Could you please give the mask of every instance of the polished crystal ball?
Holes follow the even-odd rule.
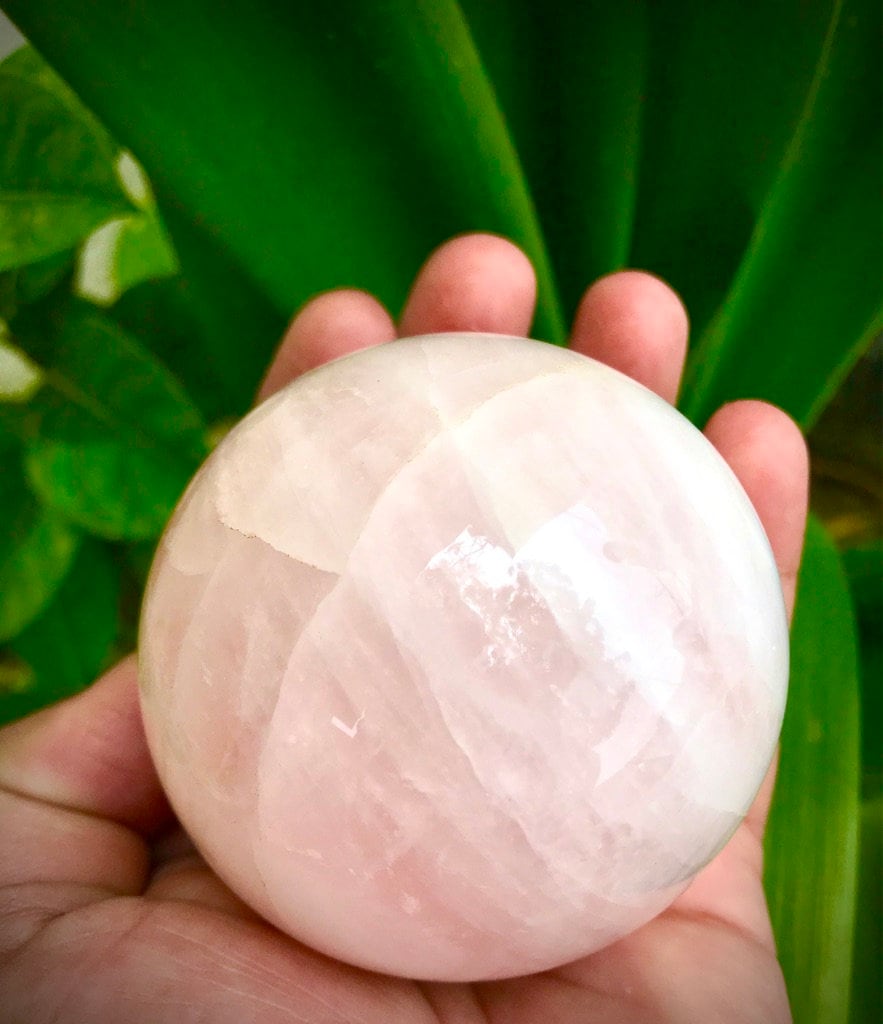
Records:
[[[221,879],[267,920],[317,950],[366,968],[419,979],[476,980],[532,973],[582,957],[622,937],[662,911],[726,842],[753,800],[774,752],[786,693],[788,646],[786,617],[775,564],[758,518],[734,475],[701,433],[651,391],[589,358],[541,342],[492,335],[446,334],[397,341],[337,360],[302,377],[247,416],[218,446],[188,488],[159,546],[145,599],[140,638],[141,697],[148,738],[162,780],[185,829]]]

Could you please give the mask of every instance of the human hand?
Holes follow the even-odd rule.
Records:
[[[3,1024],[107,1024],[183,1024],[188,1021],[335,1024],[534,1024],[543,1020],[571,1024],[685,1024],[714,1020],[726,1024],[778,1024],[791,1020],[761,883],[762,840],[774,775],[772,768],[757,801],[728,844],[666,912],[629,937],[585,959],[536,976],[470,985],[412,982],[364,972],[316,953],[260,920],[212,873],[176,826],[151,763],[141,724],[134,658],[118,664],[86,692],[2,730],[0,744],[0,1018]],[[512,244],[491,236],[475,235],[454,239],[434,253],[417,278],[398,327],[375,300],[360,292],[336,291],[314,299],[295,318],[259,393],[262,399],[311,367],[359,347],[407,335],[455,330],[526,335],[532,319],[535,285],[529,262]],[[789,612],[793,602],[806,510],[807,458],[800,432],[784,414],[761,402],[725,405],[711,420],[705,432],[737,474],[763,521],[778,564]],[[687,320],[679,301],[663,283],[645,273],[625,272],[604,278],[587,291],[575,318],[571,346],[627,373],[671,402],[675,399],[686,347]]]

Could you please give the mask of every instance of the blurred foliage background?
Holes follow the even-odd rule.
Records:
[[[647,268],[672,282],[690,309],[693,333],[681,409],[700,425],[721,401],[763,397],[787,409],[809,433],[813,470],[813,507],[793,629],[793,667],[779,778],[767,843],[766,883],[797,1024],[880,1021],[883,812],[883,414],[880,8],[867,0],[783,0],[762,6],[723,2],[532,3],[527,0],[340,0],[338,4],[145,0],[0,0],[35,50],[0,21],[0,179],[0,673],[0,720],[10,720],[78,690],[134,643],[140,597],[153,546],[182,488],[218,436],[245,411],[288,318],[312,293],[337,286],[366,287],[397,311],[415,270],[432,247],[458,231],[487,230],[510,236],[532,256],[541,286],[534,335],[559,344],[582,289],[596,276],[624,266]]]

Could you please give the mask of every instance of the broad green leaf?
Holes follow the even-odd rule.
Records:
[[[74,262],[74,250],[68,250],[16,269],[18,301],[22,304],[32,303],[48,295],[63,283],[70,272]]]
[[[843,558],[858,622],[862,707],[862,791],[864,796],[871,799],[880,798],[883,793],[883,681],[883,541],[879,540],[844,551]]]
[[[182,274],[174,277],[147,281],[126,291],[113,307],[110,315],[126,330],[136,337],[176,375],[208,421],[244,414],[253,403],[255,392],[284,333],[285,323],[222,255],[205,244],[205,239],[181,222],[175,222],[173,234]]]
[[[21,449],[32,434],[38,417],[30,402],[21,403],[0,401],[0,466],[5,466],[9,456],[9,449],[17,447]]]
[[[742,258],[756,218],[775,177],[805,103],[830,17],[833,0],[782,0],[772,5],[747,5],[736,0],[682,0],[678,3],[648,3],[649,45],[643,92],[637,212],[630,263],[653,271],[671,282],[686,301],[695,337],[701,334],[725,294]]]
[[[139,208],[139,212],[110,220],[91,234],[80,251],[74,292],[98,305],[107,306],[113,304],[124,292],[144,281],[172,276],[181,271],[171,241],[157,209],[152,189],[144,171],[130,153],[123,151],[116,163],[116,171],[121,184],[131,201]]]
[[[166,251],[163,228],[154,222],[156,207],[149,181],[130,153],[118,150],[105,131],[32,48],[24,48],[2,66],[33,87],[45,87],[68,106],[73,120],[84,120],[101,145],[101,174],[114,165],[108,181],[122,191],[139,211],[121,240],[115,274],[121,289],[131,288],[114,310],[123,324],[141,337],[148,346],[178,372],[175,355],[192,370],[186,382],[204,395],[203,407],[212,418],[245,411],[283,331],[288,312],[278,315],[241,266],[237,266],[210,235],[193,223],[193,219],[170,204],[162,216],[175,240],[171,251]],[[0,275],[0,315],[10,319],[18,308],[44,295],[73,264],[73,252],[69,251]],[[178,279],[137,284],[138,280],[164,273],[175,264],[174,250],[183,271]]]
[[[128,219],[117,243],[115,254],[115,273],[118,295],[143,281],[177,274],[180,269],[168,235],[157,213],[154,209]]]
[[[356,285],[377,293],[394,309],[401,305],[410,278],[431,247],[457,231],[481,229],[508,234],[525,247],[537,266],[541,295],[538,332],[560,342],[564,332],[546,251],[522,169],[462,14],[453,0],[282,6],[238,0],[220,7],[205,0],[182,5],[165,0],[120,5],[86,0],[61,5],[12,0],[5,8],[61,74],[148,170],[162,210],[174,205],[204,226],[271,298],[281,316],[287,316],[311,294],[333,286]],[[211,103],[205,103],[207,83],[211,83]]]
[[[126,545],[124,552],[124,564],[128,574],[140,590],[144,589],[153,560],[155,556],[157,545],[156,540],[147,542],[135,543]]]
[[[32,303],[49,294],[67,277],[74,264],[74,250],[66,250],[41,260],[0,273],[0,317],[7,321],[12,320],[20,307]]]
[[[244,414],[253,403],[255,392],[281,339],[290,313],[280,315],[244,269],[235,265],[228,254],[196,227],[173,205],[162,209],[163,220],[171,236],[182,271],[178,277],[147,282],[126,292],[114,308],[114,316],[147,344],[178,375],[198,401],[208,419]]]
[[[115,641],[118,633],[119,571],[106,546],[88,538],[83,544],[69,574],[52,602],[41,615],[11,642],[10,649],[22,665],[26,666],[31,678],[16,691],[0,696],[0,721],[10,721],[78,691],[90,683],[104,669],[115,652]]]
[[[67,88],[43,66],[31,51],[23,48],[0,63],[0,209],[0,271],[27,264],[71,248],[107,218],[133,209],[114,170],[115,149],[107,136]]]
[[[42,382],[42,371],[22,351],[5,341],[2,322],[0,322],[0,402],[26,402],[38,389]]]
[[[638,0],[615,4],[594,0],[577,3],[559,0],[539,4],[528,0],[465,0],[461,3],[494,87],[528,177],[558,279],[565,313],[571,315],[584,289],[595,278],[628,263],[637,198],[641,134],[650,43],[648,5]]]
[[[877,632],[883,640],[883,539],[879,539],[849,548],[843,552],[843,562],[848,577],[857,616],[860,624],[870,632]]]
[[[711,4],[690,0],[677,4],[649,4],[635,0],[613,6],[596,0],[575,4],[560,0],[540,5],[518,0],[492,4],[465,0],[464,7],[525,165],[569,312],[591,278],[630,262],[667,278],[684,297],[697,337],[725,297],[806,105],[833,8],[832,0],[791,0],[754,9],[732,0]],[[876,140],[875,68],[870,51],[846,73],[860,80],[850,86],[857,93],[867,78],[872,86],[851,116],[864,120],[863,150]],[[864,241],[881,218],[875,214],[875,190],[865,187],[856,198],[867,210]],[[868,281],[860,252],[848,245],[837,250],[840,263]],[[799,278],[798,266],[814,266],[808,259],[789,258],[787,273]],[[860,0],[860,21],[867,22],[869,3]],[[845,349],[857,340],[833,336]],[[855,4],[844,13],[847,20],[855,18]],[[828,118],[837,132],[838,111]],[[865,37],[872,46],[875,36],[872,28]],[[832,176],[825,187],[839,189]],[[831,139],[837,153],[842,140]]]
[[[879,73],[880,5],[869,0],[837,0],[833,5],[804,103],[774,179],[761,204],[727,295],[694,346],[685,385],[685,412],[700,422],[726,400],[742,397],[761,397],[783,407],[805,427],[811,426],[846,374],[882,326],[880,272],[883,262],[883,240],[879,183],[883,169],[877,124],[883,100],[883,80]]]
[[[855,959],[852,982],[850,1023],[855,1024],[873,1024],[883,1018],[883,973],[880,968],[883,961],[883,857],[883,796],[863,802],[861,816],[861,852],[857,902],[855,941]]]
[[[18,308],[16,294],[16,271],[0,273],[0,319],[7,321],[13,317]]]
[[[835,547],[819,522],[811,518],[799,583],[792,634],[792,663],[790,689],[782,736],[779,772],[765,844],[765,882],[778,949],[789,990],[794,1018],[802,1024],[844,1024],[848,1021],[855,903],[859,817],[859,706],[855,625],[846,579]]]
[[[176,379],[140,344],[105,316],[74,303],[52,344],[35,356],[44,358],[44,387],[33,401],[40,413],[37,433],[26,446],[25,467],[30,486],[48,508],[52,508],[89,531],[110,539],[141,539],[158,535],[187,481],[206,452],[203,421]]]
[[[127,544],[118,552],[118,562],[121,574],[121,610],[120,631],[117,638],[117,647],[120,652],[128,652],[136,649],[138,645],[138,634],[143,593],[157,548],[157,539]]]
[[[4,446],[0,451],[0,507],[3,519],[3,528],[0,532],[0,643],[14,636],[47,606],[68,572],[78,546],[77,534],[62,517],[40,505],[27,488],[21,472],[20,453],[17,448]]]
[[[128,289],[146,280],[171,276],[178,272],[179,268],[167,234],[155,210],[112,219],[95,231],[86,241],[80,254],[74,290],[76,294],[98,305],[110,306]]]
[[[121,151],[115,168],[126,193],[135,205],[143,210],[151,210],[155,208],[155,198],[149,181],[144,170],[131,153],[127,151]]]

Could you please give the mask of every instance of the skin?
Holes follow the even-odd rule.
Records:
[[[761,883],[762,839],[776,770],[773,766],[751,812],[726,847],[667,911],[636,933],[597,954],[541,975],[479,985],[421,984],[360,971],[317,954],[259,920],[208,869],[173,820],[146,748],[138,707],[135,659],[130,656],[81,694],[0,731],[0,978],[5,1022],[36,1024],[134,1024],[342,1022],[349,1024],[633,1024],[779,1024],[791,1019]],[[434,252],[418,274],[398,325],[375,299],[358,291],[332,291],[314,299],[295,316],[258,395],[262,400],[304,370],[364,345],[381,343],[400,335],[456,330],[528,334],[535,301],[534,273],[525,255],[505,239],[487,235],[457,237]],[[764,403],[740,400],[717,411],[705,432],[733,468],[760,515],[777,561],[790,614],[802,544],[807,502],[807,454],[800,431],[784,413]],[[674,402],[682,371],[689,324],[680,300],[663,282],[645,273],[625,271],[601,279],[586,291],[573,322],[571,346],[615,367]]]

